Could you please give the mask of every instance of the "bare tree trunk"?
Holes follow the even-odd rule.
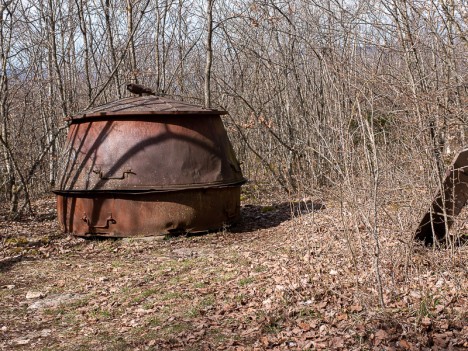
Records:
[[[105,24],[106,32],[108,39],[109,44],[108,45],[108,49],[111,57],[112,63],[112,69],[115,69],[117,66],[117,57],[115,49],[114,41],[114,37],[111,25],[110,5],[110,0],[105,0],[105,4],[100,3],[104,7]],[[121,84],[118,70],[115,74],[115,86],[116,92],[119,98],[123,97],[122,96],[120,86]]]
[[[156,92],[159,93],[162,88],[161,85],[161,73],[162,69],[161,64],[161,52],[160,47],[161,25],[161,11],[159,7],[160,5],[159,0],[155,0],[156,31],[155,34],[155,53],[154,58],[155,56],[156,76]]]
[[[184,19],[183,18],[183,1],[179,0],[178,9],[178,29],[179,33],[178,40],[178,54],[180,62],[180,68],[178,76],[179,95],[184,96],[185,92],[185,86],[184,82],[185,78],[184,61],[184,55],[183,51],[184,47],[183,42],[184,44],[184,34],[185,30],[183,30]]]
[[[429,90],[426,81],[426,76],[423,71],[424,67],[418,48],[411,25],[410,13],[412,10],[407,2],[403,0],[393,0],[394,11],[393,14],[398,30],[400,38],[405,54],[404,56],[408,75],[410,79],[410,86],[413,100],[416,112],[422,124],[426,124],[429,132],[429,137],[433,146],[433,155],[438,172],[440,182],[442,181],[444,173],[442,154],[444,146],[444,142],[439,129],[437,121],[437,117],[431,109],[427,107],[427,103],[421,103],[418,97],[420,91],[427,97]],[[427,121],[424,121],[423,112],[427,113]]]
[[[156,0],[156,14],[155,12],[156,20],[155,47],[155,51],[156,79],[156,89],[158,93],[165,94],[168,88],[167,75],[168,55],[169,47],[166,37],[166,27],[171,18],[168,18],[170,9],[173,4],[173,0]]]
[[[88,103],[91,101],[92,95],[92,88],[90,76],[90,70],[89,66],[90,60],[90,56],[88,38],[88,33],[87,26],[85,18],[85,6],[83,0],[75,0],[77,6],[79,21],[79,25],[81,32],[83,40],[84,58],[84,63],[85,75],[87,91]]]
[[[207,109],[211,107],[211,76],[212,72],[213,52],[212,44],[213,26],[213,12],[214,0],[207,0],[206,9],[206,22],[207,20],[206,29],[206,39],[205,44],[206,56],[204,78],[204,105]]]
[[[59,65],[58,56],[59,55],[57,47],[56,34],[56,20],[54,10],[58,4],[53,4],[53,0],[48,0],[48,12],[46,15],[48,26],[48,41],[49,49],[51,53],[51,58],[53,66],[55,70],[53,77],[57,76],[56,77],[56,82],[59,92],[60,101],[62,116],[64,117],[68,116],[68,108],[66,102],[62,73]]]
[[[18,204],[16,193],[16,180],[13,160],[7,149],[10,141],[9,132],[9,108],[8,104],[9,92],[9,87],[7,66],[8,64],[11,46],[12,32],[12,11],[9,7],[12,1],[0,3],[0,57],[1,61],[0,90],[0,109],[1,131],[0,136],[2,141],[1,145],[4,162],[4,170],[6,179],[5,183],[6,187],[5,191],[7,199],[10,203],[10,213],[16,213]]]
[[[130,40],[129,47],[129,53],[130,73],[135,83],[138,83],[138,75],[136,59],[135,48],[134,31],[133,16],[133,5],[134,7],[133,0],[127,0],[127,34]]]
[[[45,14],[43,11],[43,16],[46,20],[47,28],[48,58],[49,84],[49,116],[47,116],[47,141],[52,144],[49,150],[49,182],[50,186],[54,187],[56,182],[57,172],[57,147],[54,136],[57,130],[57,125],[55,113],[55,92],[54,87],[58,87],[59,96],[60,100],[61,114],[63,118],[68,116],[68,108],[62,73],[59,63],[59,54],[57,46],[57,37],[56,32],[57,30],[55,14],[56,5],[52,0],[48,0],[48,5]]]

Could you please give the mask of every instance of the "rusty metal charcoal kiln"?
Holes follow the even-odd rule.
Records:
[[[154,96],[143,96],[124,99],[103,105],[71,118],[59,186],[54,192],[57,196],[58,217],[63,231],[80,236],[95,236],[118,237],[147,236],[176,232],[194,232],[220,228],[237,220],[240,214],[240,187],[245,181],[220,116],[226,112],[203,108],[185,103]]]

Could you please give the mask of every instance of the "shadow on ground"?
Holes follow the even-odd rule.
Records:
[[[28,257],[21,255],[16,255],[14,256],[9,257],[1,259],[0,260],[0,273],[5,273],[13,268],[15,264],[16,264],[23,260],[34,261],[38,259],[34,257]],[[0,284],[1,286],[1,281]]]
[[[308,200],[309,201],[287,202],[265,206],[257,205],[246,205],[241,208],[241,221],[235,225],[231,227],[229,231],[235,233],[240,233],[271,228],[275,227],[286,221],[290,220],[296,217],[320,210],[325,208],[324,202]]]
[[[47,246],[50,239],[55,239],[56,235],[60,239],[69,236],[60,232],[58,226],[56,216],[55,202],[51,199],[46,199],[49,201],[42,201],[42,206],[38,206],[37,211],[34,216],[24,217],[17,221],[5,221],[4,225],[0,221],[0,239],[14,238],[8,247],[18,249],[24,246],[37,249],[38,247]],[[243,233],[277,227],[282,223],[296,217],[308,214],[325,208],[324,202],[319,201],[305,200],[307,201],[285,202],[268,205],[248,204],[241,207],[241,217],[239,222],[227,230],[232,233]],[[170,238],[182,236],[200,236],[208,233],[208,231],[194,233],[176,232],[166,235],[165,238]],[[118,240],[118,238],[96,237],[86,237],[86,239],[97,240]],[[3,262],[2,269],[8,269],[17,262]],[[19,236],[22,241],[15,244],[15,237]],[[0,215],[4,215],[6,211],[0,211]],[[45,242],[42,242],[45,238],[49,239]],[[8,256],[15,256],[10,252]],[[34,226],[29,227],[32,223]],[[54,232],[53,236],[50,232]]]

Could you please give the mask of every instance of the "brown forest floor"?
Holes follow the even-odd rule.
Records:
[[[288,202],[256,200],[242,206],[243,222],[235,228],[218,233],[149,240],[85,240],[60,234],[55,218],[54,200],[50,198],[35,202],[36,217],[11,223],[0,216],[0,350],[365,350],[468,350],[468,246],[432,249],[412,244],[410,232],[405,239],[385,219],[379,224],[382,250],[380,263],[385,307],[380,308],[373,265],[374,257],[372,234],[362,226],[350,225],[338,204],[325,200],[325,208]]]

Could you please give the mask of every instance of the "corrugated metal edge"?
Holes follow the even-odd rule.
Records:
[[[85,119],[96,119],[110,117],[130,117],[134,118],[139,116],[144,117],[151,115],[159,116],[188,115],[195,115],[199,116],[204,115],[223,115],[227,114],[227,111],[212,109],[207,109],[201,106],[184,102],[160,97],[149,96],[145,96],[141,97],[133,97],[117,100],[98,106],[87,111],[82,112],[64,119],[67,121],[79,121]],[[152,101],[158,102],[159,105],[167,105],[168,108],[157,110],[158,109],[139,110],[136,104],[140,101],[147,104]],[[123,107],[121,111],[105,111],[106,107],[111,110],[117,108],[119,106]],[[124,106],[128,102],[128,106]],[[189,110],[192,106],[193,110]]]
[[[124,118],[134,119],[139,117],[158,116],[166,116],[189,115],[197,116],[218,115],[225,115],[229,113],[225,111],[196,111],[191,112],[187,111],[172,111],[168,112],[154,111],[146,111],[148,112],[128,113],[117,112],[115,113],[111,112],[109,113],[105,112],[93,114],[88,114],[76,115],[72,117],[67,117],[63,119],[66,121],[77,122],[77,123],[81,121],[86,122],[90,120],[99,120],[104,119],[109,120],[105,117],[117,117],[119,119],[126,119]]]
[[[205,184],[183,185],[170,185],[166,187],[156,187],[146,186],[123,189],[101,190],[97,189],[79,190],[66,190],[56,189],[52,190],[53,193],[61,195],[72,194],[79,194],[83,195],[90,194],[90,195],[103,193],[110,194],[138,194],[138,195],[155,193],[170,192],[183,191],[188,190],[224,188],[233,187],[239,187],[249,181],[244,177],[242,180],[234,182]]]

